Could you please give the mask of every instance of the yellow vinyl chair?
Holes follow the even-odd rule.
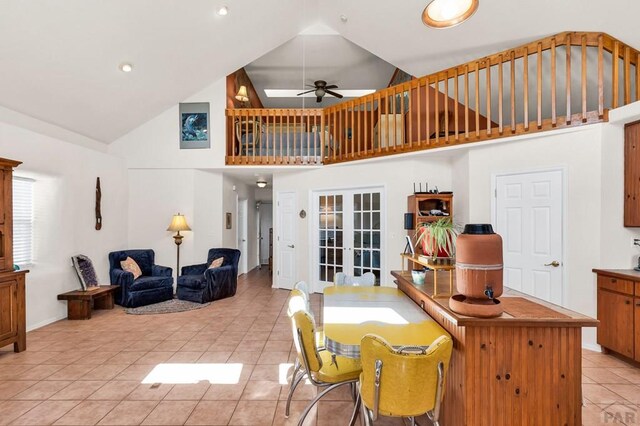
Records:
[[[366,426],[371,425],[379,416],[406,417],[415,425],[415,417],[426,413],[434,425],[438,426],[444,384],[453,346],[451,338],[447,335],[440,336],[426,349],[418,347],[403,347],[396,350],[380,336],[369,334],[364,336],[361,342],[361,350],[362,372],[360,376],[358,401],[354,413],[360,406]]]
[[[325,395],[332,390],[343,385],[349,384],[353,386],[358,380],[361,370],[359,360],[335,355],[325,350],[319,350],[316,341],[315,322],[312,315],[304,309],[299,309],[291,314],[293,336],[297,354],[297,360],[300,366],[300,371],[297,377],[293,376],[285,412],[285,418],[289,415],[291,397],[295,388],[302,379],[306,377],[312,384],[322,390],[309,403],[303,412],[297,425],[302,426],[306,417],[315,404]],[[355,410],[349,424],[354,425],[357,412]],[[299,303],[294,301],[293,309]]]
[[[311,311],[310,306],[310,293],[308,285],[305,281],[298,281],[294,286],[294,290],[297,290],[301,292],[304,296],[306,300],[307,304],[307,308],[310,312]]]

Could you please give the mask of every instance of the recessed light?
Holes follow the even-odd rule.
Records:
[[[128,73],[132,71],[133,69],[133,65],[129,63],[122,63],[119,67],[119,69],[123,72]]]
[[[348,17],[346,15],[342,14],[341,16],[340,14],[340,18],[342,22],[346,23],[348,21]]]
[[[432,0],[425,8],[422,14],[422,20],[425,25],[435,28],[448,28],[459,24],[470,18],[476,11],[479,5],[479,0]]]
[[[217,10],[217,14],[220,16],[226,16],[229,12],[228,7],[226,6],[222,6]]]

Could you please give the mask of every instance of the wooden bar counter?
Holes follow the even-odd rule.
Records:
[[[506,311],[500,317],[489,319],[472,318],[457,314],[449,308],[448,283],[443,282],[433,298],[433,284],[415,285],[412,281],[410,272],[393,271],[397,286],[451,334],[454,340],[454,349],[446,384],[441,424],[456,426],[546,426],[557,425],[578,426],[582,424],[581,353],[581,327],[596,327],[598,322],[591,318],[513,291],[506,292],[500,299]]]

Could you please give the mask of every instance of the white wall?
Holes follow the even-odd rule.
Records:
[[[16,169],[16,175],[36,178],[34,189],[34,240],[34,250],[35,264],[29,267],[30,272],[27,276],[26,296],[28,329],[33,329],[66,316],[66,302],[57,301],[56,294],[80,288],[80,284],[71,264],[70,256],[83,253],[92,259],[101,282],[109,284],[107,252],[126,246],[127,237],[127,211],[128,187],[126,170],[121,159],[84,147],[9,124],[0,123],[0,156],[22,161],[22,165]],[[101,231],[95,231],[95,191],[96,177],[101,177],[103,226]],[[65,135],[69,131],[59,130],[58,134]],[[87,139],[76,135],[78,139]]]
[[[210,102],[210,149],[179,149],[179,108],[177,104],[112,143],[109,148],[111,153],[125,158],[128,168],[158,168],[162,169],[181,168],[194,168],[203,169],[224,167],[226,136],[225,122],[226,94],[226,78],[222,78],[183,102]]]
[[[472,223],[492,223],[492,180],[496,174],[508,172],[523,172],[563,166],[566,170],[567,187],[565,258],[565,289],[564,306],[590,316],[596,316],[595,280],[591,269],[600,265],[601,188],[601,157],[602,125],[592,125],[566,132],[550,132],[526,139],[518,139],[505,143],[498,143],[472,148],[465,155],[468,159],[462,158],[453,162],[458,165],[468,162],[468,176],[462,179],[468,181],[468,189],[458,181],[455,194],[468,192],[468,221]],[[595,329],[585,329],[584,338],[586,344],[595,344]]]
[[[274,174],[274,201],[279,191],[295,191],[297,195],[297,210],[306,210],[307,216],[303,219],[298,217],[296,251],[297,279],[312,282],[310,267],[310,251],[317,252],[310,245],[310,222],[313,216],[311,210],[311,193],[315,190],[341,189],[362,187],[381,186],[385,188],[386,200],[386,233],[383,237],[383,259],[384,275],[382,281],[382,285],[391,285],[390,271],[401,267],[401,259],[399,255],[404,249],[406,232],[403,228],[403,216],[407,208],[407,196],[413,192],[413,183],[429,181],[430,187],[438,186],[442,192],[452,187],[451,170],[448,159],[436,158],[427,159],[406,159],[363,163],[365,164],[328,166],[316,170]],[[278,266],[277,239],[277,205],[274,204],[274,268]]]
[[[208,249],[222,245],[220,229],[222,225],[222,207],[219,200],[222,189],[222,174],[218,173],[188,169],[130,169],[129,176],[130,199],[128,213],[129,220],[128,235],[128,248],[150,248],[155,250],[157,264],[172,267],[176,276],[176,246],[172,237],[174,233],[166,231],[173,215],[180,212],[185,216],[192,231],[182,232],[184,238],[180,248],[180,267],[206,262]]]

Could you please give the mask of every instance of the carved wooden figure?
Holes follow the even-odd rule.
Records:
[[[102,227],[101,204],[101,194],[100,179],[101,178],[97,177],[96,186],[96,195],[95,208],[96,222],[95,229],[99,231]]]

